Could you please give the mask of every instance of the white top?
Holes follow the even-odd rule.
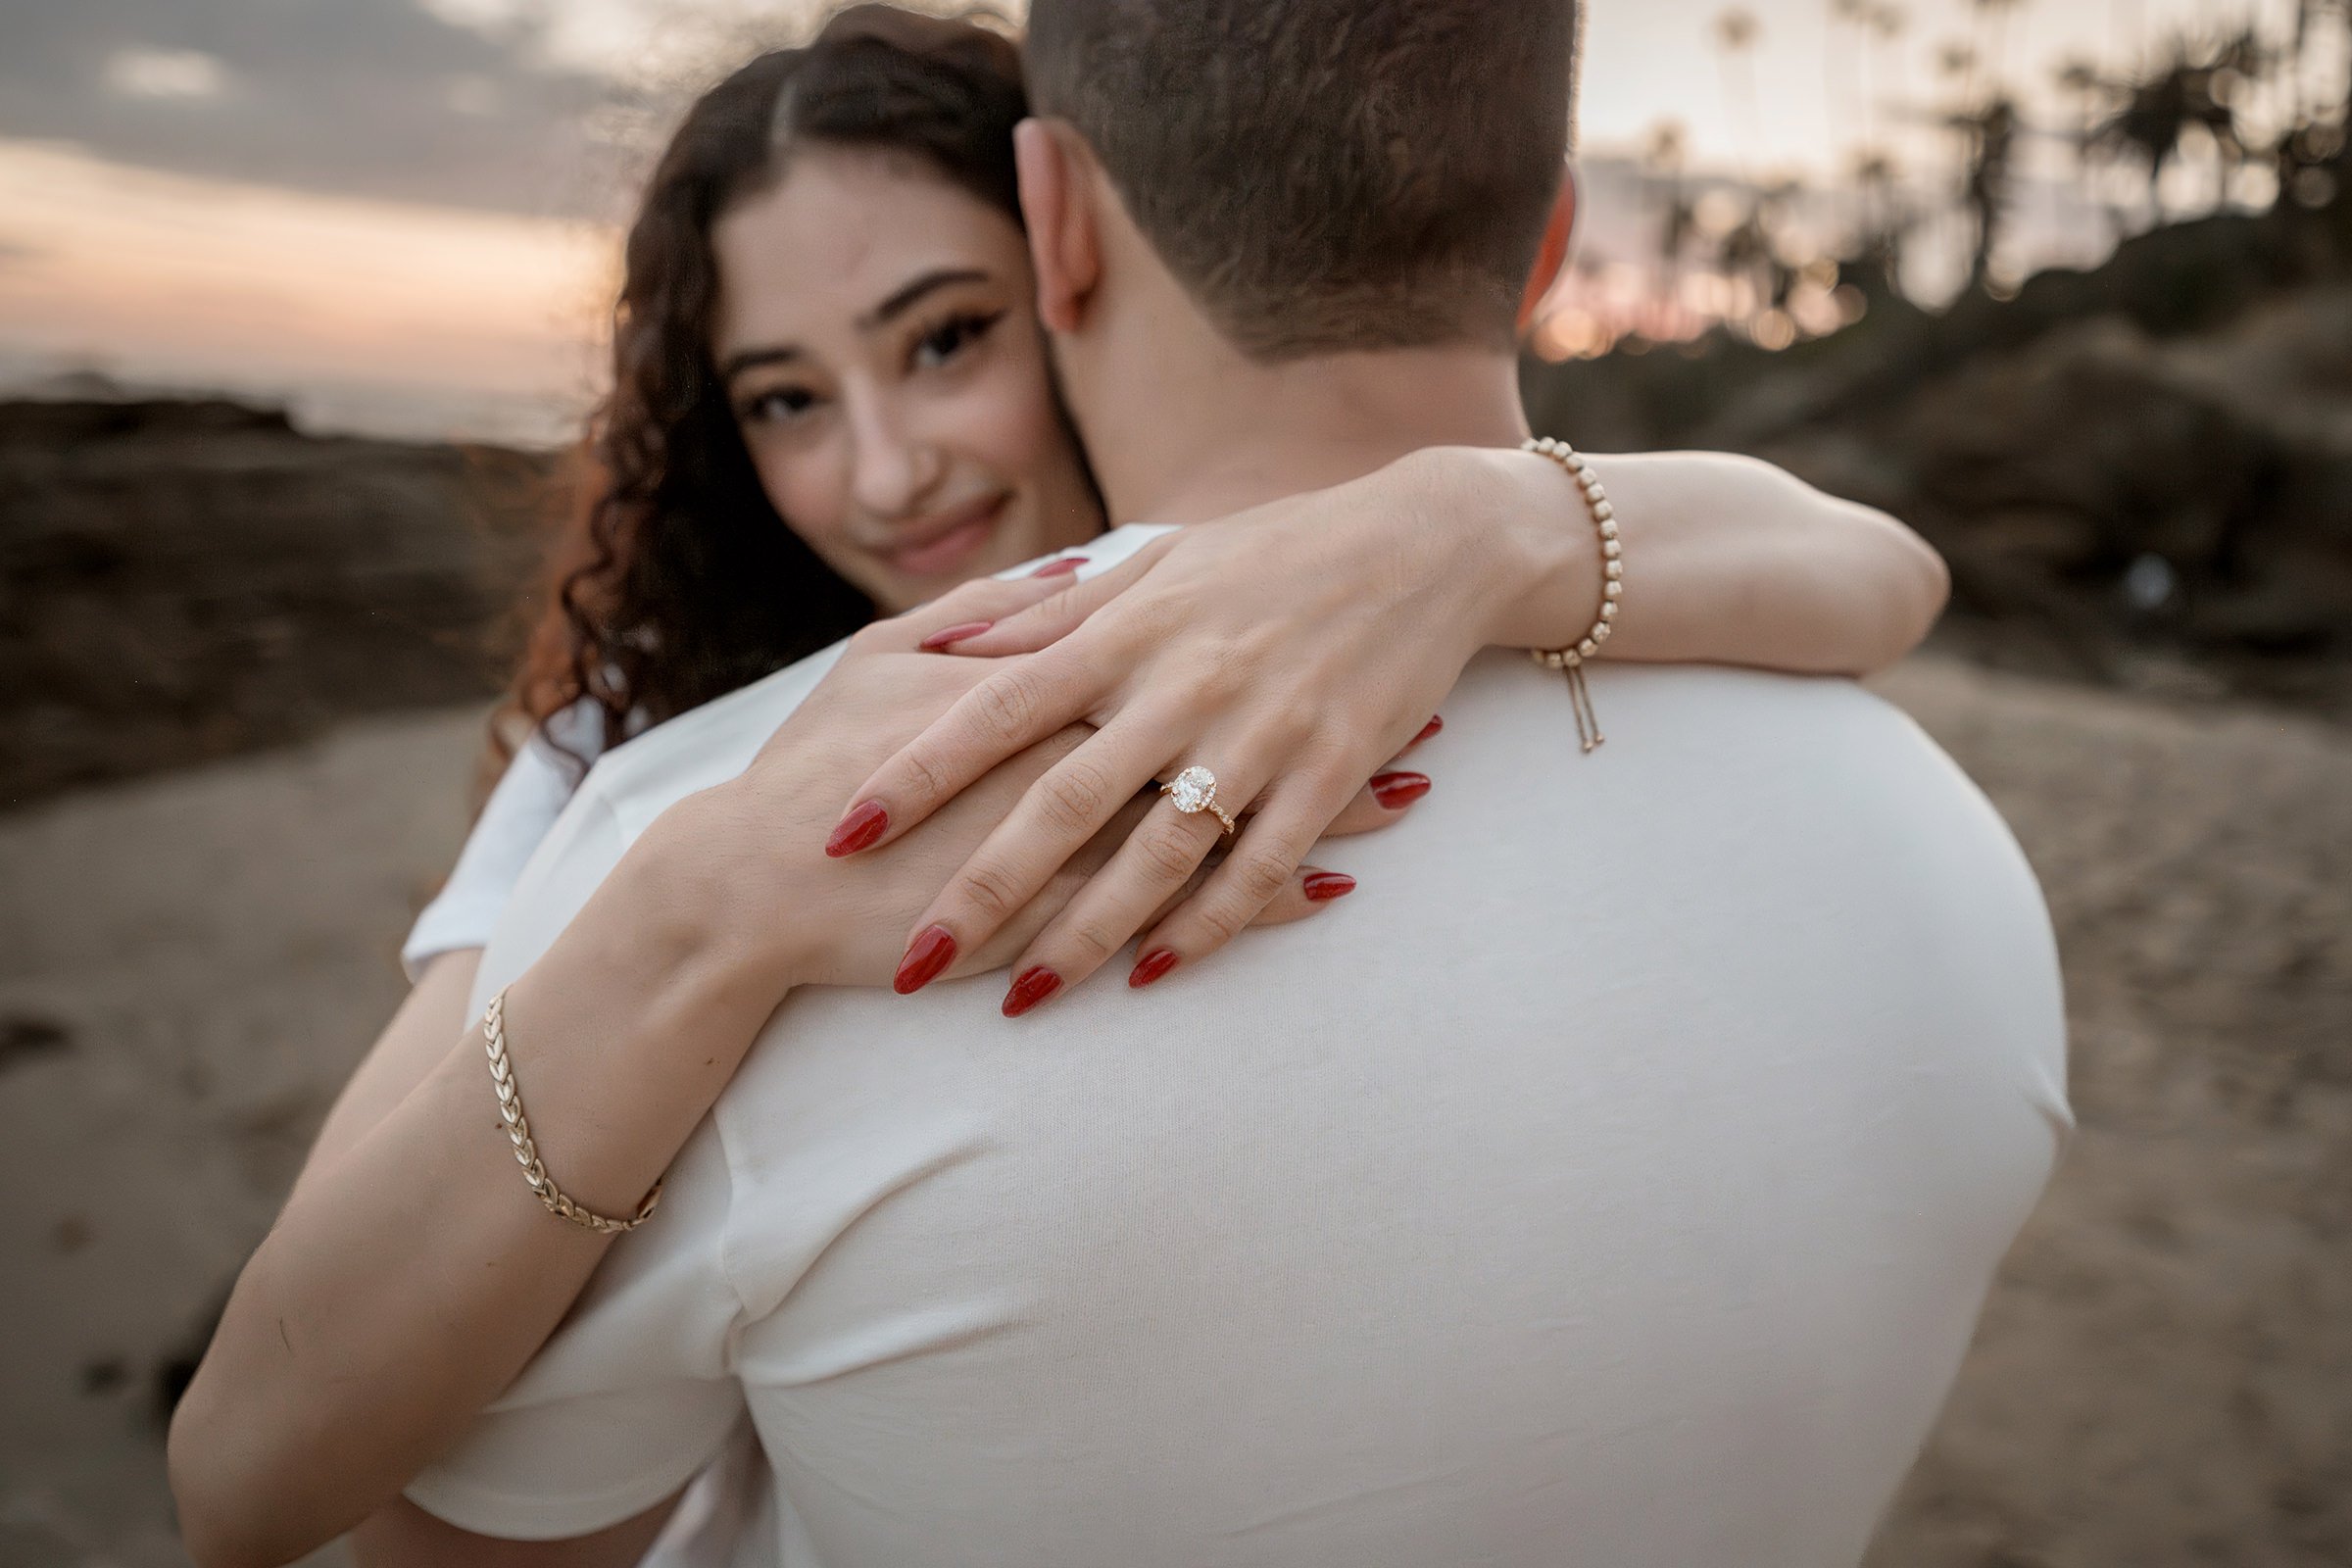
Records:
[[[442,1518],[492,1535],[564,1538],[627,1518],[678,1489],[750,1414],[770,1469],[739,1560],[793,1565],[1266,1565],[1851,1564],[1932,1423],[1997,1262],[2044,1183],[2069,1126],[2055,949],[2032,874],[1988,804],[1905,717],[1849,683],[1690,668],[1602,668],[1592,679],[1611,741],[1580,757],[1562,685],[1519,655],[1480,657],[1446,701],[1442,784],[1398,830],[1331,847],[1363,891],[1312,920],[1257,934],[1141,996],[1102,979],[1014,1024],[997,1015],[1002,976],[936,984],[918,996],[812,987],[791,997],[676,1163],[657,1222],[618,1241],[566,1324],[468,1439],[409,1494]],[[484,995],[528,965],[662,808],[740,770],[837,656],[823,655],[670,722],[601,760],[524,876],[483,962]],[[1088,550],[1104,566],[1139,541],[1124,529]]]
[[[605,751],[602,710],[585,697],[535,729],[516,752],[478,815],[443,887],[418,914],[401,950],[401,961],[412,984],[431,959],[454,951],[484,949],[521,874],[581,782],[585,763],[593,763]],[[998,574],[999,578],[1012,578],[1037,568],[1033,562]],[[642,712],[633,714],[626,742],[644,731]],[[1165,528],[1138,529],[1139,538],[1154,537]],[[1077,574],[1083,578],[1103,568],[1091,563]]]
[[[583,700],[533,732],[516,752],[476,819],[443,887],[416,918],[401,951],[401,963],[413,983],[432,959],[452,952],[485,949],[518,878],[576,789],[586,765],[603,751],[601,719],[595,706]],[[760,1494],[755,1471],[760,1457],[747,1426],[730,1448],[701,1474],[658,1540],[641,1561],[642,1568],[700,1568],[721,1562],[744,1528],[738,1516]],[[551,741],[551,735],[572,749],[569,756]]]
[[[401,960],[412,983],[430,959],[450,952],[485,947],[521,873],[572,795],[583,774],[582,759],[591,762],[603,749],[600,711],[584,699],[532,733],[517,750],[475,821],[442,889],[417,916],[401,950]]]

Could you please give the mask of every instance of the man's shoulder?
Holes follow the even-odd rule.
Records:
[[[1616,774],[1719,776],[1743,759],[1758,764],[1838,769],[1863,755],[1897,757],[1949,768],[1949,760],[1902,710],[1850,679],[1711,665],[1604,663],[1589,667],[1591,689],[1606,742],[1590,755],[1589,769]],[[1453,709],[1486,708],[1513,731],[1533,725],[1575,764],[1569,693],[1561,676],[1536,667],[1523,655],[1491,649],[1475,662],[1448,703],[1448,740],[1455,736]]]
[[[2017,910],[2039,907],[2039,892],[2003,820],[1958,765],[1903,710],[1850,680],[1703,666],[1602,665],[1592,673],[1591,690],[1606,742],[1592,754],[1579,753],[1563,681],[1525,661],[1490,653],[1480,659],[1446,702],[1446,751],[1430,758],[1446,769],[1443,793],[1483,795],[1485,810],[1471,831],[1516,842],[1530,813],[1544,824],[1529,854],[1575,859],[1631,838],[1642,841],[1644,857],[1722,869],[1733,863],[1803,880],[1808,867],[1837,861],[1853,872],[1853,886],[1875,885],[1869,867],[1912,866],[1922,848],[1932,850],[1945,893],[1966,889]]]

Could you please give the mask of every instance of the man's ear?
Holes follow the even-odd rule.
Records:
[[[1062,332],[1075,330],[1100,277],[1100,246],[1085,170],[1067,127],[1031,117],[1014,127],[1014,146],[1020,197],[1037,282],[1039,317],[1047,329]]]
[[[1552,288],[1566,263],[1570,251],[1578,206],[1578,184],[1573,162],[1564,162],[1559,189],[1554,200],[1538,258],[1529,278],[1518,313],[1518,330],[1524,334],[1533,324],[1534,313]]]

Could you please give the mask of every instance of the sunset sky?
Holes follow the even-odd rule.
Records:
[[[612,285],[613,230],[636,161],[692,86],[764,40],[797,36],[817,7],[782,0],[73,0],[0,12],[0,380],[23,382],[82,366],[133,380],[288,396],[316,422],[410,433],[552,438],[593,391],[597,321]],[[1726,62],[1713,43],[1722,0],[1592,0],[1582,122],[1589,151],[1637,148],[1662,120],[1686,125],[1696,162],[1752,177],[1842,169],[1876,101],[1878,128],[1924,176],[1939,152],[1936,138],[1885,106],[1950,92],[1937,55],[1955,41],[2005,59],[2009,77],[2038,91],[2070,56],[2116,65],[2178,26],[2248,11],[2212,0],[1891,0],[1904,22],[1871,60],[1853,27],[1832,24],[1830,0],[1749,0],[1760,33],[1749,62]],[[2253,12],[2282,28],[2294,0],[2254,0]],[[2042,94],[2046,122],[2071,125],[2073,113]]]

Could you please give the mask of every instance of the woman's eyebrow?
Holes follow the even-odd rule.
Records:
[[[789,363],[803,357],[803,352],[798,346],[760,346],[741,350],[729,356],[718,368],[721,383],[729,382],[745,371],[761,367]]]
[[[960,283],[989,281],[989,274],[983,270],[971,268],[935,270],[919,274],[898,289],[857,321],[860,331],[869,331],[885,325],[936,290]]]
[[[990,281],[992,274],[978,268],[941,268],[916,275],[857,320],[859,331],[871,331],[885,325],[939,289],[964,283]],[[720,380],[727,382],[749,369],[789,363],[804,358],[804,350],[791,344],[747,348],[730,355],[719,367]]]

